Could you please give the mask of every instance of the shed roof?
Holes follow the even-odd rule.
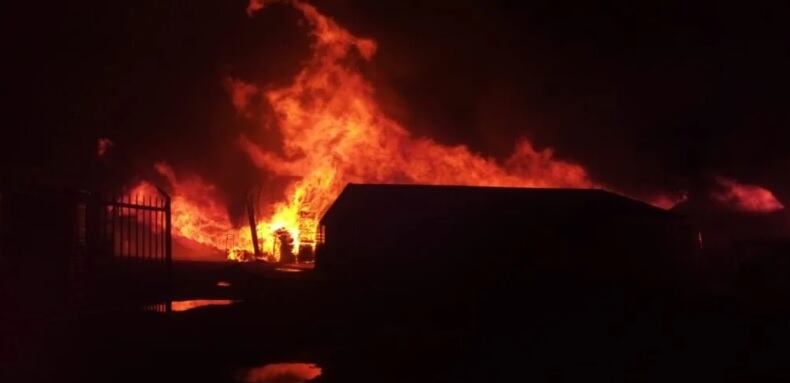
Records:
[[[670,212],[630,198],[599,189],[569,189],[490,187],[442,185],[386,184],[348,184],[322,218],[321,222],[325,224],[368,216],[384,217],[388,219],[442,216],[448,218],[480,215],[493,216],[552,216],[558,218],[574,216],[594,217],[611,216],[645,217],[656,219],[673,219],[678,216]]]

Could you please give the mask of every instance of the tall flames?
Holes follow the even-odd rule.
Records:
[[[347,183],[402,183],[583,188],[600,186],[590,180],[583,166],[554,158],[552,149],[538,150],[525,138],[517,142],[509,159],[499,161],[476,154],[465,146],[447,146],[427,138],[417,137],[383,113],[376,100],[374,89],[356,68],[373,57],[377,49],[376,41],[355,36],[309,4],[295,0],[289,3],[302,14],[312,31],[311,56],[288,86],[272,89],[237,78],[227,79],[231,101],[241,116],[251,119],[262,129],[272,129],[271,119],[282,137],[281,150],[276,152],[264,149],[248,136],[239,137],[238,146],[261,171],[291,179],[283,199],[270,205],[257,218],[256,232],[267,260],[279,261],[288,253],[314,249],[318,220]],[[220,249],[228,248],[230,259],[240,259],[252,249],[251,232],[243,225],[234,226],[229,220],[222,204],[217,203],[211,186],[198,179],[180,180],[167,165],[159,164],[156,169],[170,181],[173,196],[174,234]],[[251,17],[269,2],[251,0],[247,11]],[[274,116],[262,116],[258,110],[274,111]],[[229,235],[235,239],[232,246],[227,245]],[[270,108],[259,108],[259,103],[266,103]],[[672,205],[669,201],[662,200],[660,205]]]
[[[526,139],[518,143],[512,156],[503,163],[474,154],[465,146],[445,146],[425,138],[414,137],[403,127],[382,112],[376,101],[372,86],[355,68],[357,62],[371,60],[378,46],[375,41],[354,36],[311,5],[300,1],[292,1],[292,5],[301,12],[312,29],[313,43],[311,57],[289,86],[268,90],[240,79],[229,79],[234,104],[242,115],[255,118],[253,100],[260,100],[270,105],[283,140],[281,153],[267,152],[247,137],[240,137],[239,144],[255,165],[268,172],[296,178],[286,189],[286,199],[274,206],[274,213],[260,225],[259,232],[264,241],[265,251],[276,254],[278,250],[270,247],[274,242],[272,233],[283,227],[294,240],[294,250],[302,246],[314,246],[317,221],[347,183],[354,182],[492,185],[490,186],[588,187],[593,185],[582,166],[554,159],[550,150],[536,151]]]

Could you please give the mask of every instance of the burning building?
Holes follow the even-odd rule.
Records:
[[[430,136],[393,112],[370,69],[376,66],[377,51],[388,47],[373,39],[357,35],[308,1],[254,1],[246,13],[253,18],[266,7],[286,8],[299,19],[300,35],[309,43],[297,65],[286,76],[263,80],[252,73],[229,70],[214,79],[224,104],[230,113],[220,121],[226,142],[199,143],[179,140],[138,161],[123,182],[130,194],[153,195],[153,184],[160,185],[172,196],[173,232],[176,257],[206,260],[262,260],[274,262],[311,261],[319,238],[318,221],[348,183],[455,185],[500,187],[599,188],[626,194],[662,208],[670,208],[685,197],[684,185],[625,187],[604,175],[600,168],[590,167],[581,159],[544,145],[552,140],[531,140],[522,124],[518,124],[519,133],[503,141],[503,151],[495,154],[460,142]],[[108,167],[117,165],[111,152],[118,150],[134,151],[123,138],[109,135],[100,137],[94,150],[100,161]],[[216,166],[207,171],[204,162],[221,162],[215,158],[199,161],[192,156],[174,155],[175,150],[194,147],[214,147],[219,157],[234,156],[236,166]],[[756,207],[770,210],[780,205],[763,193]],[[745,191],[735,188],[738,193],[723,193],[720,198],[729,201],[738,200]],[[244,204],[257,207],[249,214],[239,214]],[[486,121],[486,129],[497,124]],[[200,153],[200,148],[185,151]]]
[[[177,176],[173,168],[163,163],[156,165],[157,172],[166,178],[173,196],[175,236],[221,250],[229,248],[228,257],[233,260],[248,260],[254,251],[257,259],[275,262],[311,259],[318,235],[317,222],[348,183],[387,183],[516,187],[551,187],[574,188],[605,187],[590,177],[585,167],[572,161],[557,158],[551,148],[538,149],[525,136],[513,143],[512,153],[507,158],[492,158],[476,152],[464,145],[447,145],[426,137],[415,135],[400,122],[388,116],[377,98],[372,84],[360,69],[360,65],[373,59],[378,46],[375,40],[356,36],[306,1],[286,2],[300,13],[309,28],[312,41],[310,55],[292,81],[285,85],[258,84],[242,78],[230,76],[224,81],[232,103],[239,117],[255,126],[257,131],[241,133],[232,149],[241,151],[260,172],[284,181],[280,184],[269,182],[269,188],[281,192],[252,202],[257,206],[252,231],[247,226],[246,219],[232,221],[216,196],[216,187],[201,180]],[[653,203],[667,208],[677,201],[663,195]],[[262,134],[276,137],[281,141],[273,145],[255,139]],[[252,15],[264,6],[260,5],[247,10]],[[232,246],[226,245],[229,237],[234,238]]]

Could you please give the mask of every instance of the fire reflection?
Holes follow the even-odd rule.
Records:
[[[222,299],[200,299],[196,300],[191,300],[175,301],[171,302],[171,310],[174,312],[181,312],[190,310],[202,307],[211,306],[215,306],[230,305],[236,303],[236,302],[232,300]]]
[[[319,377],[322,373],[322,369],[314,363],[308,363],[293,362],[291,363],[275,363],[267,364],[261,367],[252,368],[241,373],[241,381],[245,383],[273,383],[277,382],[300,383],[309,381]]]

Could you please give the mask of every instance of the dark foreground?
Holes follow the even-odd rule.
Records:
[[[0,330],[0,382],[243,382],[246,369],[279,362],[311,362],[322,369],[315,382],[406,382],[585,381],[602,378],[606,381],[765,381],[790,379],[790,321],[779,295],[759,304],[747,294],[708,294],[673,291],[631,291],[620,286],[580,285],[556,281],[542,281],[530,291],[493,291],[490,295],[461,292],[451,299],[410,288],[406,277],[401,291],[377,289],[374,283],[339,286],[310,272],[277,271],[260,265],[177,263],[172,294],[175,301],[200,298],[233,300],[234,304],[202,307],[180,312],[164,312],[166,305],[127,305],[123,297],[92,309],[6,310]],[[283,375],[260,382],[298,382],[298,377]]]

